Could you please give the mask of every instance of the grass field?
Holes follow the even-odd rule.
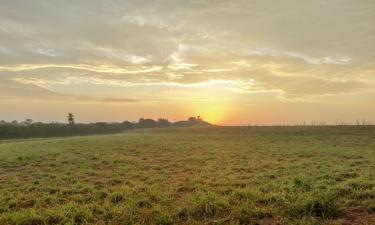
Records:
[[[375,126],[346,127],[214,127],[142,130],[113,135],[60,138],[0,141],[0,224],[146,224],[375,224]]]

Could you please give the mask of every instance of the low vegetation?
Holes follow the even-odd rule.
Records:
[[[0,121],[0,139],[25,138],[57,137],[61,137],[79,135],[107,134],[118,133],[132,129],[157,128],[177,127],[200,126],[206,126],[210,124],[199,117],[191,117],[184,121],[171,122],[166,119],[161,118],[157,120],[140,118],[138,122],[133,122],[125,121],[121,123],[117,122],[109,123],[104,122],[90,123],[82,124],[84,123],[75,123],[73,114],[69,113],[68,116],[68,123],[48,123],[34,122],[30,119],[21,122],[15,121],[10,122]]]
[[[203,127],[133,130],[119,134],[63,138],[17,140],[5,140],[0,142],[0,224],[10,225],[69,224],[265,224],[375,224],[375,126],[303,127]]]

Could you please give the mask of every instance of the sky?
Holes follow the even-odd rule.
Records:
[[[20,120],[31,118],[37,121],[65,121],[68,112],[75,114],[77,122],[138,120],[138,118],[167,118],[173,121],[199,115],[212,123],[226,125],[305,123],[320,122],[334,123],[338,121],[352,122],[358,120],[375,121],[375,0],[279,0],[120,0],[0,0],[0,120]]]

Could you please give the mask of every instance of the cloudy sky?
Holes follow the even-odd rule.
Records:
[[[289,123],[323,121],[332,123],[336,121],[375,120],[375,1],[371,0],[282,0],[278,1],[270,0],[112,0],[0,0],[0,119],[10,120],[30,118],[41,121],[64,121],[68,112],[74,113],[79,122],[136,120],[140,117],[160,118],[165,117],[174,120],[184,119],[191,115],[199,115],[212,122],[222,124]]]

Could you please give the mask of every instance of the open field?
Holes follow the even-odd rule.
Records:
[[[368,126],[348,127],[220,127],[136,130],[116,135],[0,141],[0,224],[197,224],[375,224],[375,127]]]

